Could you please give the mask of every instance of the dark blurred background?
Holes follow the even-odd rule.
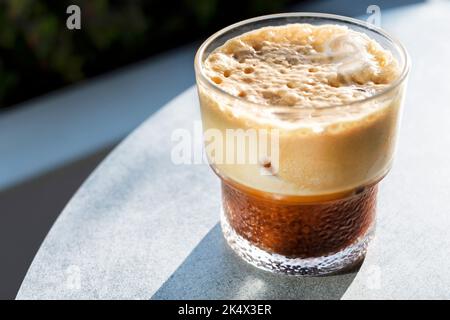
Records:
[[[76,190],[103,158],[133,129],[172,98],[194,84],[193,57],[200,42],[214,32],[225,26],[243,19],[265,14],[292,11],[326,12],[362,18],[366,17],[368,5],[377,4],[382,10],[410,5],[420,0],[315,0],[253,0],[236,2],[221,0],[160,0],[148,1],[82,0],[78,1],[24,0],[0,0],[0,299],[13,299],[32,260],[53,223]],[[68,30],[66,26],[67,7],[74,4],[81,8],[81,30]]]
[[[30,0],[1,0],[0,5],[0,107],[4,108],[33,97],[108,71],[203,37],[211,32],[229,24],[249,17],[281,11],[289,4],[300,1],[284,0],[262,0],[240,1],[237,8],[235,2],[223,0],[190,0],[174,1],[160,0],[146,1],[142,0],[126,1],[91,0],[72,1]],[[68,31],[66,27],[66,9],[70,4],[75,4],[82,8],[82,32]]]

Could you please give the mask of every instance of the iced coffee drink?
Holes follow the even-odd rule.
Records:
[[[276,272],[299,275],[317,275],[335,272],[361,261],[374,232],[376,207],[377,185],[391,167],[396,141],[405,80],[408,69],[407,55],[402,46],[394,41],[382,31],[349,18],[319,14],[289,14],[262,17],[238,23],[215,34],[202,45],[196,57],[196,70],[206,150],[211,167],[222,180],[223,211],[221,221],[225,238],[237,254],[257,267]],[[222,145],[212,148],[207,145],[213,137],[217,140],[220,134]],[[243,135],[242,144],[230,143],[226,139],[239,139],[238,133]]]

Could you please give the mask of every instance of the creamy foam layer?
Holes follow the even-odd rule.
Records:
[[[379,44],[364,34],[351,30],[344,26],[330,25],[315,26],[307,24],[291,24],[283,26],[262,28],[245,34],[230,40],[210,54],[204,64],[205,74],[220,88],[233,95],[258,104],[303,107],[320,107],[343,104],[369,97],[382,90],[398,76],[398,69],[396,61],[389,51],[384,50]]]
[[[403,94],[402,85],[376,99],[363,100],[383,90],[397,78],[399,73],[397,63],[390,52],[365,35],[338,25],[313,26],[308,24],[294,24],[278,27],[266,27],[249,32],[230,40],[210,54],[204,62],[203,71],[219,88],[240,99],[236,99],[210,89],[206,83],[199,81],[198,86],[204,130],[217,129],[224,133],[228,129],[247,129],[274,128],[279,129],[279,168],[274,176],[260,175],[261,164],[222,164],[212,163],[220,175],[254,189],[278,194],[307,196],[332,194],[357,188],[380,179],[389,169],[393,155],[398,124],[398,116]],[[331,109],[330,105],[340,105]]]

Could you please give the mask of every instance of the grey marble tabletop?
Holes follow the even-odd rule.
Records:
[[[307,299],[450,298],[450,73],[450,23],[448,19],[450,3],[437,1],[389,11],[382,16],[382,26],[403,41],[410,52],[413,62],[396,160],[393,169],[382,183],[379,197],[377,234],[360,269],[348,274],[314,278],[280,276],[258,270],[243,262],[232,253],[223,240],[218,223],[220,204],[219,181],[206,165],[176,165],[171,162],[172,132],[179,127],[191,131],[199,117],[196,90],[192,88],[180,95],[151,117],[122,142],[91,175],[66,206],[40,248],[22,284],[16,299],[120,299],[217,299]]]

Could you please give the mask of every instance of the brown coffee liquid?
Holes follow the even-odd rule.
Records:
[[[252,190],[228,181],[222,181],[222,192],[224,212],[230,225],[239,235],[265,251],[278,254],[293,258],[302,258],[317,257],[335,253],[347,247],[355,242],[366,233],[371,226],[375,217],[376,204],[377,184],[359,189],[352,192],[317,198],[306,198],[285,196],[276,198],[269,193]]]

